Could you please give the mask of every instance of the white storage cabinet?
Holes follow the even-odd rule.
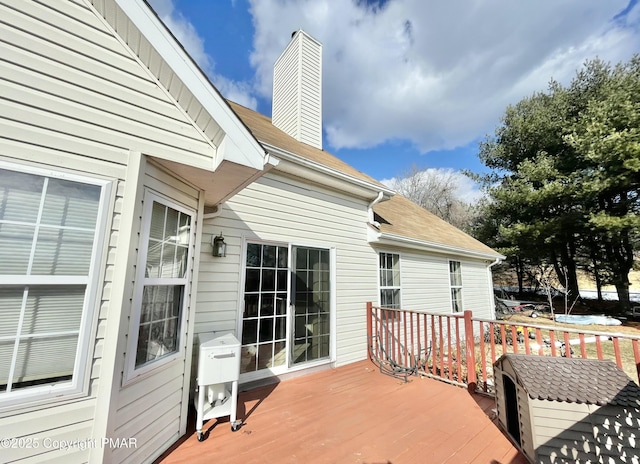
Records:
[[[209,419],[230,416],[231,430],[236,432],[240,427],[242,422],[236,420],[238,388],[238,382],[240,370],[240,343],[231,333],[204,341],[200,344],[198,361],[196,411],[197,409],[196,429],[198,441],[204,441],[202,430],[204,421]]]

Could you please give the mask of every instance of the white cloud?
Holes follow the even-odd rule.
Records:
[[[257,100],[253,94],[253,90],[249,83],[234,81],[214,72],[215,62],[205,49],[205,41],[188,19],[183,16],[175,7],[173,0],[150,0],[151,5],[161,19],[190,55],[211,80],[223,96],[252,109],[257,108]]]
[[[535,2],[514,2],[494,0],[461,3],[432,0],[390,0],[375,11],[354,0],[250,0],[255,32],[251,63],[256,68],[259,95],[271,99],[272,65],[289,40],[291,32],[301,28],[323,43],[323,96],[324,125],[331,148],[366,148],[391,140],[406,139],[412,141],[422,152],[463,146],[494,129],[506,106],[536,91],[545,90],[550,78],[567,83],[584,61],[595,57],[614,62],[628,59],[638,48],[640,37],[638,24],[640,4],[621,21],[610,20],[627,5],[627,0],[542,0]]]

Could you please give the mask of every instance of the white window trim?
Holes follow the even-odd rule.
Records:
[[[462,276],[462,262],[459,260],[449,259],[447,262],[447,272],[449,279],[449,290],[450,310],[452,314],[462,314],[464,311],[464,294],[463,287],[464,289],[464,284]],[[452,285],[451,280],[451,262],[457,262],[459,266],[460,276],[460,285],[456,286]],[[454,311],[453,302],[452,292],[450,291],[453,289],[460,289],[460,305],[461,307],[459,312]]]
[[[402,257],[401,253],[390,251],[382,250],[378,252],[377,261],[377,271],[378,293],[378,306],[382,308],[382,300],[381,296],[382,290],[389,289],[399,289],[399,309],[403,308],[402,300],[403,296],[402,285]],[[382,286],[381,281],[380,273],[382,269],[380,265],[380,256],[383,254],[389,254],[398,256],[398,270],[400,282],[398,286]]]
[[[186,351],[187,326],[193,263],[194,240],[197,212],[177,202],[159,194],[146,189],[144,195],[144,205],[142,219],[135,286],[130,319],[128,342],[123,380],[123,386],[146,378],[160,369],[177,360],[184,358]],[[191,227],[187,257],[187,265],[184,291],[179,324],[178,341],[178,350],[174,353],[135,369],[136,358],[144,285],[162,284],[174,282],[178,279],[156,278],[145,278],[145,273],[153,203],[154,201],[191,216]]]
[[[24,165],[0,161],[0,168],[8,170],[99,186],[101,190],[97,214],[92,251],[92,257],[87,277],[66,277],[52,276],[48,280],[46,276],[8,276],[0,275],[0,282],[8,285],[77,284],[86,284],[85,296],[79,328],[79,334],[74,367],[71,380],[52,385],[35,386],[27,389],[0,394],[0,410],[37,404],[48,403],[53,399],[57,401],[69,399],[74,396],[84,396],[88,393],[91,365],[90,361],[94,352],[91,342],[95,343],[96,322],[99,309],[99,293],[103,280],[103,256],[105,252],[107,219],[110,208],[113,186],[113,181],[28,165]]]

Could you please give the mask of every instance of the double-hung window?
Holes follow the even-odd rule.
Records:
[[[105,208],[110,188],[109,182],[62,173],[1,163],[0,168],[0,406],[83,391],[88,367],[92,328],[97,305],[98,275],[104,236]]]
[[[450,284],[451,294],[452,310],[454,313],[461,312],[463,307],[462,298],[462,284],[461,263],[458,261],[449,261],[449,268]]]
[[[193,244],[193,227],[195,212],[147,191],[145,198],[137,289],[134,304],[132,332],[129,361],[128,379],[135,377],[174,357],[183,351],[182,333],[185,321],[190,274],[191,249]]]
[[[401,307],[400,266],[400,258],[399,254],[387,253],[380,252],[379,257],[380,292],[380,306],[387,308],[398,309]]]

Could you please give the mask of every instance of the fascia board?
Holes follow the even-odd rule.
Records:
[[[187,87],[225,133],[225,138],[233,139],[233,144],[227,143],[218,155],[218,165],[223,159],[257,169],[262,170],[265,163],[265,153],[264,149],[248,130],[211,83],[145,2],[141,0],[113,0],[152,45],[177,76]]]
[[[471,258],[495,261],[497,259],[503,260],[507,258],[499,254],[484,253],[453,246],[438,243],[415,239],[394,234],[389,234],[377,231],[369,234],[369,243],[374,243],[382,245],[386,245],[438,253],[443,254],[461,256]]]
[[[382,191],[386,200],[395,194],[393,190],[383,186],[362,180],[326,166],[309,160],[277,147],[269,144],[263,143],[268,152],[272,154],[281,161],[277,168],[277,170],[308,179],[320,184],[365,198],[370,199],[377,197],[378,193]]]

